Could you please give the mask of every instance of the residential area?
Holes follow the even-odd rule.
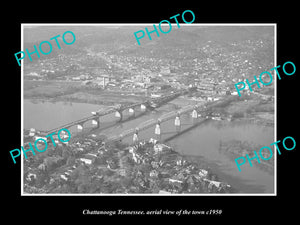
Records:
[[[244,42],[231,43],[230,52],[227,47],[217,46],[209,40],[205,46],[197,47],[197,53],[206,57],[201,57],[191,56],[187,53],[183,59],[175,59],[141,56],[128,56],[124,53],[116,55],[105,52],[95,52],[91,49],[86,49],[86,52],[71,56],[59,55],[57,57],[49,59],[41,59],[38,64],[27,64],[25,72],[25,80],[36,81],[54,81],[69,82],[79,85],[83,88],[90,87],[108,91],[119,92],[121,93],[130,90],[131,94],[135,95],[150,96],[159,96],[165,93],[190,87],[196,87],[198,91],[193,97],[207,100],[228,94],[237,95],[234,84],[246,79],[253,80],[253,76],[257,76],[262,72],[274,67],[269,59],[266,64],[263,60],[257,59],[257,52],[266,48],[271,44],[260,40],[252,41],[248,40]],[[262,90],[255,90],[259,92]]]

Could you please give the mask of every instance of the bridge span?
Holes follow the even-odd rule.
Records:
[[[139,140],[139,132],[147,129],[153,127],[155,127],[154,131],[154,135],[157,140],[161,140],[162,131],[161,124],[167,121],[174,119],[174,125],[176,129],[177,134],[182,133],[181,126],[180,116],[187,113],[191,113],[191,116],[193,120],[193,124],[192,127],[205,121],[208,119],[207,115],[212,106],[206,107],[206,103],[201,105],[189,105],[182,108],[178,110],[167,113],[163,115],[157,119],[151,119],[140,124],[134,128],[132,128],[121,133],[121,134],[108,137],[105,143],[108,143],[117,141],[121,141],[126,138],[131,136],[134,144]]]
[[[178,110],[172,111],[162,115],[157,119],[151,119],[143,122],[134,128],[125,131],[120,134],[110,136],[105,140],[105,143],[109,143],[113,142],[120,141],[131,136],[132,138],[132,142],[134,143],[138,142],[139,138],[139,132],[155,126],[154,133],[154,138],[162,142],[161,138],[162,132],[161,124],[167,121],[174,119],[174,124],[176,132],[175,136],[179,135],[188,130],[192,129],[208,119],[211,114],[214,107],[219,107],[224,105],[224,99],[226,103],[226,98],[221,98],[220,100],[212,102],[208,102],[200,104],[192,105],[188,105]],[[142,104],[146,105],[146,101],[142,103],[138,103],[126,106],[109,107],[109,109],[104,110],[100,110],[94,115],[87,117],[81,119],[59,127],[45,132],[46,134],[50,134],[63,128],[67,128],[92,119],[93,120],[107,114],[114,112],[118,112],[127,108],[131,109],[133,106],[137,106]],[[181,129],[182,125],[181,123],[180,116],[189,112],[194,123],[187,129],[183,130]],[[176,95],[180,93],[173,93],[172,98]],[[148,102],[149,105],[154,103]],[[163,98],[167,99],[166,95]],[[29,136],[34,136],[33,134]]]
[[[174,99],[175,98],[188,92],[190,90],[183,90],[185,91],[180,91],[167,95],[157,98],[150,99],[143,102],[136,103],[128,105],[122,105],[120,104],[115,106],[107,107],[109,108],[103,110],[99,110],[95,112],[92,112],[92,115],[83,118],[60,126],[49,130],[44,131],[40,131],[41,135],[45,136],[49,134],[58,132],[61,129],[65,128],[67,129],[71,127],[76,126],[78,131],[82,131],[84,127],[84,123],[91,120],[94,127],[99,128],[100,126],[100,117],[113,113],[115,113],[115,116],[119,118],[119,121],[122,121],[123,116],[123,112],[128,109],[130,114],[134,115],[136,107],[140,106],[141,110],[141,111],[145,112],[148,108],[156,108]]]

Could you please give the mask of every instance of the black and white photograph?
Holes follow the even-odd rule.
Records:
[[[254,153],[276,141],[275,119],[276,115],[276,74],[270,70],[276,66],[276,24],[180,24],[164,22],[158,25],[142,24],[22,24],[22,51],[15,57],[22,68],[22,133],[24,153],[20,156],[22,160],[21,195],[272,195],[276,194],[276,171],[275,154],[264,149],[256,159]],[[234,84],[240,83],[244,88]],[[270,72],[261,76],[264,71]],[[260,81],[255,83],[256,76]]]
[[[3,221],[27,223],[85,223],[102,224],[115,221],[119,223],[149,222],[153,219],[157,223],[199,223],[239,223],[250,220],[259,224],[283,219],[294,220],[298,214],[298,207],[292,204],[297,196],[298,153],[296,148],[298,122],[297,93],[297,21],[296,5],[287,2],[266,4],[252,2],[197,2],[194,6],[176,2],[168,4],[149,2],[129,3],[113,2],[113,6],[103,2],[85,2],[38,3],[28,2],[6,7],[3,15],[3,45],[2,104],[2,183],[4,198]]]

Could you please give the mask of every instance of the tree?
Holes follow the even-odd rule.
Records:
[[[63,148],[62,153],[62,157],[65,159],[67,159],[71,154],[67,149]]]
[[[73,156],[69,156],[67,160],[67,163],[65,163],[69,166],[76,164],[75,163],[75,159],[77,159]]]

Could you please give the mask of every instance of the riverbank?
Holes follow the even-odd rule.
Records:
[[[135,93],[135,94],[124,91],[114,91],[104,90],[100,88],[83,86],[81,82],[61,81],[38,81],[24,80],[24,99],[30,99],[38,101],[43,101],[58,102],[60,101],[65,102],[84,103],[105,105],[124,104],[129,104],[136,103],[142,101],[146,99],[144,93]]]
[[[231,96],[221,104],[213,107],[213,113],[223,115],[232,121],[243,121],[260,125],[267,126],[274,126],[274,119],[275,121],[274,112],[275,108],[274,101],[270,100],[266,101],[257,96],[249,96],[242,98],[235,96]]]

